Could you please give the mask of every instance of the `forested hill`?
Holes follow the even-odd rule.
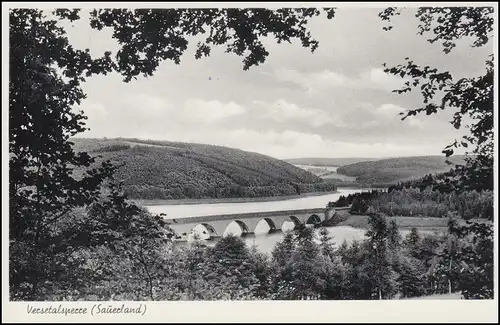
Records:
[[[76,151],[85,151],[94,156],[102,156],[98,159],[110,159],[115,165],[125,164],[115,172],[115,179],[123,181],[125,190],[130,198],[141,199],[225,198],[238,197],[262,197],[292,195],[309,192],[332,191],[336,188],[332,182],[324,181],[311,173],[283,161],[259,154],[226,147],[200,144],[130,139],[94,139],[72,138]]]
[[[338,168],[337,173],[353,177],[357,177],[357,182],[363,184],[369,184],[392,183],[422,177],[428,174],[434,174],[448,171],[456,165],[464,163],[465,156],[458,155],[447,158],[443,156],[420,156],[393,158],[374,161],[359,162],[354,164],[342,166]],[[449,160],[452,164],[448,164],[445,160]]]

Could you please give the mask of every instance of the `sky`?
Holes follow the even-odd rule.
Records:
[[[78,136],[83,137],[122,137],[202,143],[226,146],[260,153],[281,159],[304,157],[385,157],[427,155],[440,155],[443,147],[464,134],[464,130],[456,131],[450,123],[452,112],[444,111],[437,115],[412,117],[402,121],[398,113],[422,106],[422,99],[418,93],[400,95],[390,92],[402,83],[402,79],[383,73],[382,64],[395,65],[404,63],[404,57],[410,57],[416,63],[450,71],[454,77],[474,76],[483,73],[488,53],[493,53],[493,45],[477,49],[471,48],[465,39],[449,54],[444,54],[439,44],[430,44],[424,36],[417,35],[417,23],[413,9],[408,9],[394,19],[394,29],[388,32],[381,29],[384,25],[378,16],[379,8],[339,8],[334,19],[328,20],[325,15],[312,19],[308,27],[312,36],[319,41],[319,48],[313,53],[300,45],[300,41],[278,44],[272,39],[263,39],[270,54],[265,63],[243,71],[243,57],[225,53],[223,47],[213,47],[211,57],[195,60],[194,55],[197,38],[192,40],[179,65],[169,61],[162,62],[153,77],[141,77],[129,83],[124,83],[121,76],[114,74],[89,78],[83,87],[88,96],[79,108],[88,116],[87,125],[90,129]],[[101,55],[106,49],[116,53],[118,47],[109,30],[97,31],[89,29],[87,20],[82,19],[67,28],[70,43],[79,48],[90,48],[92,55]]]

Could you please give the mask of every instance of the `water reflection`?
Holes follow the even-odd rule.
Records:
[[[254,232],[256,236],[265,235],[269,234],[270,233],[272,229],[268,222],[264,219],[263,219],[258,222]]]
[[[285,232],[292,230],[295,226],[293,222],[288,222],[284,224],[284,232],[282,232],[266,235],[256,235],[252,237],[247,237],[242,239],[250,246],[255,245],[259,250],[265,253],[271,253],[277,242],[282,240]],[[332,238],[332,242],[336,245],[341,245],[344,240],[351,242],[354,240],[363,240],[366,230],[345,226],[339,226],[337,227],[328,227],[326,228]],[[314,230],[317,238],[319,238],[319,228]],[[285,230],[285,224],[289,224],[288,225]],[[319,243],[318,239],[315,240]]]
[[[270,254],[277,243],[283,239],[284,233],[283,231],[272,233],[268,233],[270,229],[266,222],[259,222],[259,223],[254,234],[242,237],[243,241],[249,246],[256,246],[259,251]],[[349,243],[355,240],[362,240],[366,239],[365,235],[366,229],[355,228],[348,226],[337,226],[335,227],[326,227],[327,230],[332,238],[332,243],[338,247],[345,241]],[[288,225],[285,229],[285,232],[294,229],[294,223],[290,221]],[[319,235],[320,227],[314,230],[316,237],[316,242],[319,243]],[[214,246],[218,239],[206,241],[206,245]],[[409,230],[404,229],[399,231],[404,238],[409,232]],[[420,230],[420,234],[428,234],[433,233],[432,231]],[[241,236],[241,228],[237,225],[238,228]],[[187,243],[185,242],[179,245],[187,245]],[[237,232],[236,228],[232,229]]]
[[[241,229],[241,227],[236,221],[232,221],[227,227],[223,234],[224,237],[230,235],[238,236],[239,237],[243,235],[243,229]]]

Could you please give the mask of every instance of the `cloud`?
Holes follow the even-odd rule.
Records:
[[[265,133],[258,135],[252,134],[253,137],[258,137],[259,141],[267,141],[271,145],[261,148],[254,142],[248,144],[248,149],[258,151],[276,157],[283,159],[296,157],[299,151],[303,157],[364,157],[368,156],[373,157],[406,156],[425,154],[432,152],[432,147],[418,144],[419,145],[400,144],[388,142],[361,142],[337,141],[325,139],[318,134],[306,133],[289,130],[279,133]]]
[[[440,47],[430,44],[415,32],[415,20],[402,19],[397,29],[389,33],[382,31],[377,9],[340,10],[333,20],[317,17],[310,24],[311,33],[321,44],[313,55],[298,42],[277,44],[272,38],[268,38],[270,54],[265,63],[243,72],[240,56],[224,53],[224,47],[214,47],[209,59],[194,60],[195,42],[191,42],[179,66],[168,60],[161,63],[154,76],[124,83],[120,74],[90,77],[82,86],[88,96],[81,106],[90,119],[86,122],[92,130],[83,136],[132,137],[149,137],[157,139],[214,143],[281,156],[301,156],[310,155],[347,156],[358,152],[383,156],[417,152],[424,144],[432,147],[426,154],[439,154],[442,148],[467,130],[455,130],[448,122],[452,117],[447,110],[431,116],[413,116],[401,122],[398,107],[411,109],[423,105],[418,93],[409,93],[402,97],[391,93],[403,80],[397,76],[384,74],[381,64],[385,62],[390,66],[403,63],[403,58],[409,56],[421,66],[427,65],[465,77],[473,77],[484,70],[484,61],[493,49],[489,46],[471,50],[467,46],[445,55]],[[118,47],[110,32],[92,30],[84,16],[68,32],[69,41],[75,48],[84,49],[88,47],[93,55],[101,55],[107,49],[115,54]],[[399,143],[407,143],[409,149],[400,148]],[[370,106],[362,107],[361,102],[369,102]],[[413,17],[414,12],[408,11],[409,18]]]
[[[109,114],[104,105],[97,103],[89,102],[85,102],[84,104],[78,107],[76,107],[76,110],[81,110],[83,111],[85,116],[92,120],[105,120],[109,115]]]
[[[387,142],[364,143],[344,141],[336,141],[325,139],[317,134],[305,133],[293,131],[286,131],[280,134],[273,134],[274,141],[270,148],[266,153],[270,155],[284,159],[295,157],[299,151],[304,156],[329,157],[364,157],[368,156],[373,157],[401,156],[406,155],[424,154],[430,152],[430,149],[424,145],[416,145],[398,144]],[[278,145],[282,142],[290,145]],[[264,133],[263,137],[267,137]],[[266,150],[265,148],[260,150]]]
[[[169,113],[174,108],[172,104],[167,100],[161,97],[151,95],[143,93],[138,94],[133,94],[123,97],[123,106],[122,106],[136,114],[140,113],[139,114],[143,116],[160,117],[165,115]]]
[[[180,141],[211,144],[237,148],[248,151],[260,153],[281,159],[297,157],[298,153],[302,157],[373,157],[381,157],[422,155],[439,152],[433,147],[419,144],[402,144],[387,142],[357,142],[328,140],[317,134],[286,130],[282,132],[277,132],[272,130],[260,131],[244,128],[230,130],[213,128],[209,131],[201,129],[201,132],[169,133],[167,139],[174,141]],[[143,138],[150,139],[158,138],[165,139],[166,135],[143,135]]]
[[[313,94],[319,91],[331,88],[345,87],[351,85],[353,81],[345,75],[328,70],[311,73],[301,73],[295,70],[289,69],[280,69],[275,71],[275,76],[279,81],[296,83],[306,90],[308,93]]]
[[[378,107],[376,111],[377,111],[377,113],[387,116],[399,116],[399,113],[406,111],[406,109],[394,104],[389,104],[391,103],[387,104],[383,104]]]
[[[368,87],[378,88],[391,91],[395,89],[400,89],[404,84],[407,79],[398,77],[391,74],[385,73],[382,69],[378,68],[372,68],[367,71],[361,74],[361,81],[360,85]]]
[[[91,128],[91,132],[86,132],[85,136],[128,137],[141,137],[145,135],[163,134],[167,129],[171,133],[187,130],[195,133],[202,127],[220,127],[220,123],[230,117],[240,115],[246,112],[244,107],[233,102],[223,102],[216,100],[207,100],[196,98],[190,98],[180,103],[175,103],[164,97],[154,96],[144,93],[130,93],[110,101],[99,103],[84,101],[80,108],[88,118],[87,125]]]
[[[408,109],[402,107],[394,104],[384,104],[378,107],[377,112],[385,118],[393,119],[398,120],[406,127],[408,125],[415,128],[421,129],[424,127],[424,123],[420,117],[416,116],[412,116],[408,118],[403,121],[400,121],[401,117],[403,117],[399,114],[408,111]],[[407,125],[403,124],[407,122]]]
[[[341,117],[344,124],[343,132],[350,132],[357,129],[362,129],[368,135],[374,139],[378,137],[392,135],[401,138],[410,138],[414,136],[416,131],[420,132],[426,126],[421,116],[413,116],[402,121],[400,113],[408,111],[407,108],[391,103],[386,103],[379,105],[375,105],[371,103],[364,102],[356,104],[352,114],[346,114]]]
[[[404,85],[404,79],[385,73],[382,69],[376,68],[370,68],[357,76],[350,77],[343,74],[329,70],[325,70],[317,72],[307,73],[302,73],[298,71],[290,69],[279,69],[274,72],[274,76],[278,81],[295,83],[299,85],[310,94],[314,94],[336,88],[357,89],[377,89],[387,91],[391,91],[400,88]]]
[[[409,125],[420,129],[424,128],[424,122],[420,119],[414,116],[411,117],[405,120],[405,123],[407,120]]]
[[[217,100],[188,99],[184,103],[183,108],[180,113],[180,116],[182,120],[205,124],[209,124],[233,116],[242,114],[246,112],[245,108],[233,102],[223,103]]]
[[[406,144],[414,137],[411,135],[428,128],[416,116],[401,122],[398,113],[407,109],[393,103],[374,105],[370,103],[359,103],[351,110],[322,109],[300,105],[281,98],[274,101],[256,100],[245,106],[233,101],[228,102],[191,98],[177,104],[165,98],[138,93],[124,96],[118,101],[110,103],[95,103],[87,102],[84,111],[89,116],[88,125],[92,130],[83,136],[129,137],[213,144],[257,152],[280,158],[287,158],[301,156],[324,156],[337,157],[372,155],[376,157],[432,153],[439,153],[442,145],[437,149],[420,150],[418,146]],[[437,147],[438,143],[435,139],[432,144]]]
[[[319,109],[300,106],[290,103],[283,99],[279,99],[271,103],[267,103],[262,101],[254,101],[255,104],[262,106],[264,110],[261,116],[263,118],[272,120],[279,123],[287,123],[292,121],[307,124],[314,127],[317,127],[333,123],[334,119],[332,117],[331,113]]]

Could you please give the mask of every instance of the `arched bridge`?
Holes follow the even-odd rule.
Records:
[[[235,235],[244,236],[257,233],[269,233],[290,230],[302,224],[308,226],[319,226],[334,217],[337,210],[343,210],[348,208],[317,208],[315,209],[307,209],[263,212],[236,214],[214,215],[176,218],[167,220],[171,229],[176,233],[176,239],[180,240],[189,239],[189,236],[196,234],[202,239],[207,239],[225,236],[226,234],[231,233]]]

